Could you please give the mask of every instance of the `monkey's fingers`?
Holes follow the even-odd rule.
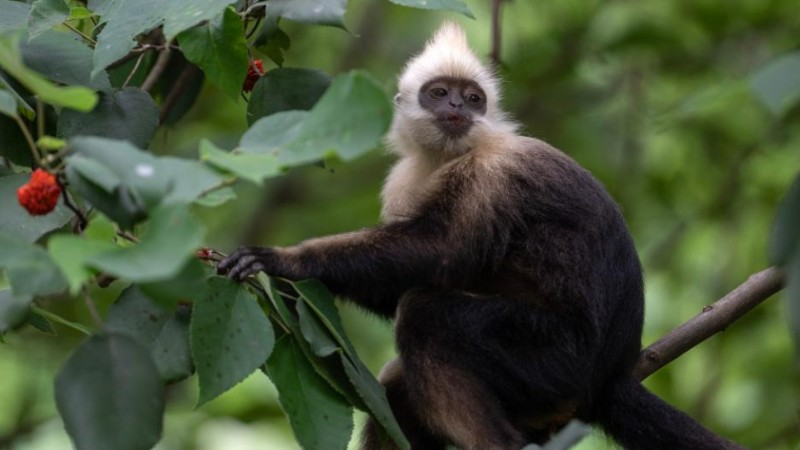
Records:
[[[255,247],[242,247],[221,261],[217,267],[217,272],[222,275],[226,275],[230,278],[235,280],[240,281],[250,275],[266,269],[265,260],[265,255],[269,253],[268,249]]]

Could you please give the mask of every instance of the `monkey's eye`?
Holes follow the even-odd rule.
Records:
[[[472,93],[474,94],[469,94],[467,97],[467,101],[474,104],[480,103],[481,99],[481,97],[477,94],[476,94]]]
[[[435,87],[430,90],[431,95],[436,98],[441,98],[446,97],[448,93],[446,89],[439,87]]]

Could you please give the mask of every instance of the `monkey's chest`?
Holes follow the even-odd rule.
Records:
[[[382,192],[382,206],[381,217],[383,222],[387,223],[411,217],[415,215],[421,205],[436,188],[436,182],[435,169],[413,158],[403,158],[393,167],[386,179]]]

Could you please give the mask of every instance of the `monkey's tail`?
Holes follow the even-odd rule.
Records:
[[[629,375],[612,383],[605,397],[597,402],[596,421],[605,431],[624,448],[630,450],[672,450],[685,449],[698,450],[745,449],[738,445],[712,433],[683,412],[677,410],[650,392],[637,380]]]

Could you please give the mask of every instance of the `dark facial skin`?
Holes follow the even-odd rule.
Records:
[[[435,122],[438,128],[448,137],[457,138],[463,136],[468,133],[472,126],[475,118],[484,115],[486,111],[486,95],[479,85],[473,81],[465,79],[448,77],[439,77],[429,81],[422,86],[418,94],[418,100],[421,106],[435,115]]]

